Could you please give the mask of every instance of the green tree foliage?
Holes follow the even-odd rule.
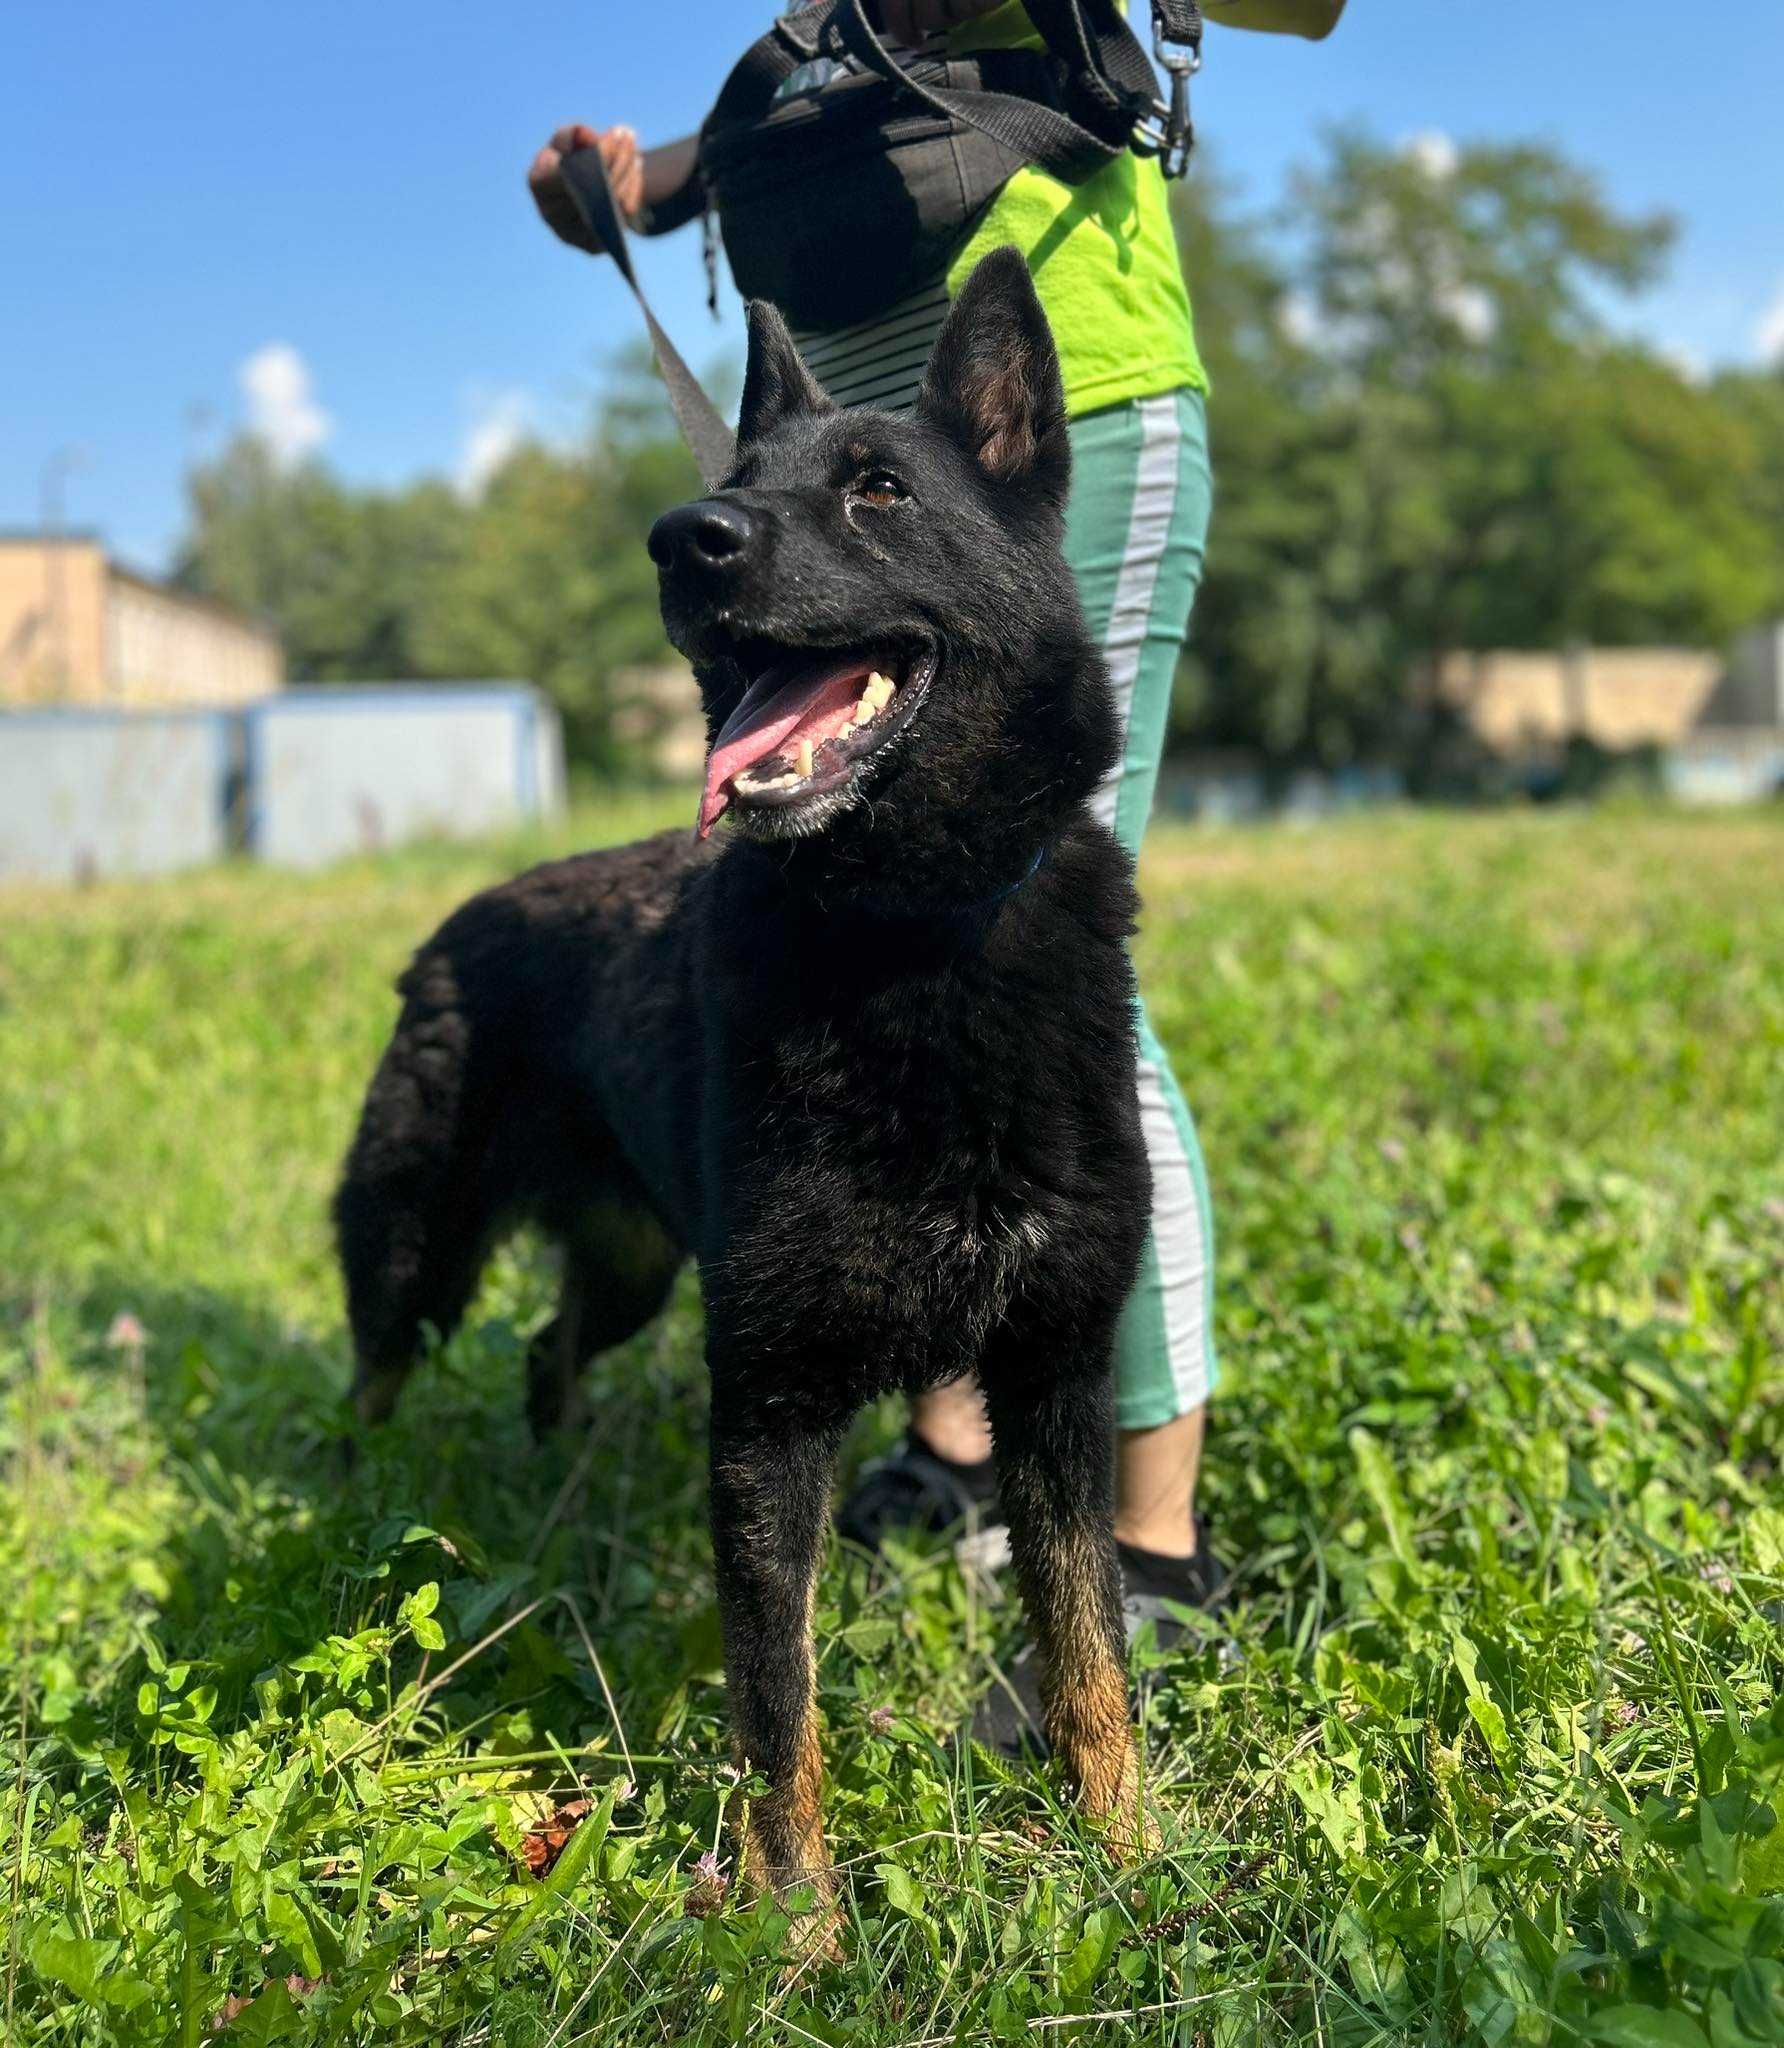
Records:
[[[658,512],[698,490],[698,477],[641,362],[635,359],[583,446],[566,453],[535,444],[521,448],[494,476],[466,524],[464,544],[423,635],[430,672],[522,676],[539,684],[558,703],[578,749],[611,766],[613,678],[626,668],[671,657],[658,615],[656,574],[642,541]]]
[[[189,479],[192,521],[175,573],[179,581],[272,620],[284,635],[292,672],[300,680],[371,680],[434,674],[422,647],[426,614],[460,559],[470,510],[442,483],[428,479],[397,493],[355,491],[317,462],[285,471],[260,441],[244,434]]]
[[[1713,391],[1724,412],[1736,422],[1750,453],[1736,480],[1745,509],[1771,537],[1771,591],[1768,601],[1768,615],[1784,614],[1784,364],[1783,360],[1766,373],[1726,373],[1716,379]]]
[[[1286,215],[1264,223],[1241,216],[1217,181],[1181,188],[1179,230],[1215,391],[1211,412],[1218,505],[1209,569],[1179,689],[1178,734],[1254,745],[1279,762],[1417,755],[1426,737],[1412,712],[1406,678],[1425,659],[1454,647],[1721,642],[1784,600],[1784,389],[1775,378],[1693,383],[1676,365],[1609,332],[1605,305],[1653,282],[1671,239],[1667,221],[1619,215],[1585,172],[1537,146],[1394,150],[1348,132],[1329,138],[1321,164],[1297,178]]]

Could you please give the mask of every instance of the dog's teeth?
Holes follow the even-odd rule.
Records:
[[[853,721],[858,725],[867,725],[885,708],[895,691],[894,682],[876,670],[870,676],[867,685],[852,714]]]
[[[798,776],[802,779],[808,779],[813,772],[814,762],[814,745],[809,739],[803,739],[799,742],[796,754],[796,765]]]

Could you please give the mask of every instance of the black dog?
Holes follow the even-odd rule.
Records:
[[[405,1007],[368,1097],[336,1206],[364,1420],[388,1416],[424,1332],[455,1326],[497,1232],[531,1219],[563,1246],[560,1312],[533,1348],[528,1405],[536,1426],[558,1420],[585,1360],[646,1323],[690,1254],[702,1273],[712,1394],[711,1512],[737,1753],[770,1784],[746,1819],[745,1870],[774,1889],[831,1883],[823,1839],[809,1616],[838,1440],[866,1398],[976,1373],[988,1401],[1016,1565],[1043,1659],[1046,1729],[1086,1808],[1141,1830],[1112,1522],[1111,1340],[1143,1246],[1150,1187],[1138,1123],[1129,938],[1136,906],[1128,860],[1085,804],[1117,753],[1111,696],[1060,549],[1070,450],[1053,341],[1020,256],[1003,249],[978,267],[945,323],[914,419],[835,409],[807,375],[777,314],[754,305],[736,467],[721,492],[666,514],[650,534],[668,632],[695,663],[712,738],[697,840],[678,834],[545,866],[469,902],[424,946],[399,985]],[[701,842],[721,811],[734,821],[722,853]]]

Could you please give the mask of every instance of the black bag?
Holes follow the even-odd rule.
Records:
[[[696,203],[715,211],[736,285],[745,297],[770,299],[796,328],[831,329],[870,319],[944,270],[1012,173],[1029,162],[1074,185],[1130,149],[1163,156],[1167,175],[1181,174],[1190,146],[1186,80],[1198,63],[1201,23],[1196,0],[1153,0],[1155,48],[1173,77],[1172,102],[1160,102],[1152,69],[1114,0],[1025,0],[1047,49],[991,51],[962,60],[914,59],[904,68],[879,39],[862,0],[818,0],[818,4],[779,19],[735,66],[701,130]],[[823,57],[840,66],[822,87],[775,102],[776,92],[794,72]]]

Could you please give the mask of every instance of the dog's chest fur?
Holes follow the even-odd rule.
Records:
[[[787,1354],[843,1332],[851,1355],[835,1362],[865,1391],[939,1381],[971,1367],[992,1327],[1019,1302],[1068,1323],[1072,1289],[1106,1258],[1120,1258],[1144,1199],[1144,1166],[1133,1109],[1129,970],[1122,944],[1132,898],[1122,866],[1088,835],[1016,893],[931,925],[836,912],[786,896],[766,861],[740,861],[716,882],[698,967],[710,1089],[702,1106],[700,1234],[709,1293],[718,1292],[739,1335]]]

